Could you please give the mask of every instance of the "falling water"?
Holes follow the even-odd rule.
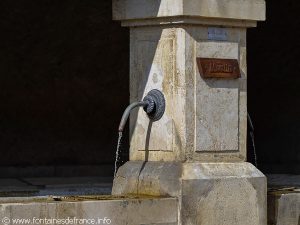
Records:
[[[115,163],[114,178],[116,177],[117,170],[118,164],[117,166],[120,156],[119,156],[120,154],[120,150],[122,138],[123,133],[121,132],[119,132],[117,147],[116,154]]]
[[[250,132],[250,134],[252,141],[253,149],[255,164],[255,166],[258,167],[257,158],[256,149],[255,145],[254,132]]]
[[[253,150],[254,158],[255,162],[255,166],[258,167],[257,158],[257,156],[255,144],[254,132],[254,128],[252,120],[248,112],[248,118],[250,125],[251,129],[250,134],[252,142]]]

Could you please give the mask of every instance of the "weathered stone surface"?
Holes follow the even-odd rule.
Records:
[[[246,28],[222,28],[226,41],[211,40],[210,27],[188,26],[172,27],[168,26],[162,27],[141,27],[131,28],[130,94],[130,102],[141,100],[151,89],[159,89],[164,93],[166,100],[166,111],[161,120],[151,123],[142,109],[132,113],[130,119],[131,139],[130,160],[168,161],[226,161],[230,162],[237,161],[244,161],[246,157],[246,128],[247,124],[246,89]],[[200,76],[196,61],[197,57],[238,59],[242,75],[240,79],[229,80],[205,79]]]
[[[264,19],[265,11],[265,2],[260,0],[252,1],[209,1],[205,0],[197,1],[190,1],[178,0],[174,1],[164,0],[158,1],[114,0],[114,19],[125,21],[123,25],[130,26],[130,102],[141,100],[151,89],[160,89],[166,97],[166,111],[163,117],[158,122],[151,123],[143,110],[132,113],[130,119],[130,160],[153,161],[172,161],[191,162],[195,161],[210,162],[240,162],[246,160],[247,108],[247,95],[246,30],[247,24],[237,24],[246,21],[256,21]],[[240,63],[241,78],[232,80],[220,79],[204,79],[200,74],[196,61],[197,57],[235,59]],[[234,19],[235,26],[228,25],[222,28],[218,27],[224,25],[221,21],[231,21],[228,19]],[[204,23],[202,16],[213,22],[211,27]],[[189,19],[180,17],[189,15]]]
[[[273,191],[268,193],[268,224],[271,225],[299,225],[300,223],[300,189],[292,191]]]
[[[203,79],[197,73],[196,80],[196,113],[195,117],[196,129],[196,151],[214,151],[239,150],[239,117],[240,109],[239,105],[241,101],[241,109],[245,108],[246,102],[239,98],[240,93],[242,94],[246,90],[240,90],[243,83],[245,83],[245,80],[233,80],[211,79],[207,80]],[[196,44],[196,56],[206,58],[222,58],[235,59],[239,60],[239,42],[231,42],[201,41],[201,37],[199,37],[195,31],[191,34],[198,40]],[[245,121],[242,120],[241,133],[246,132],[244,129],[245,125]],[[245,33],[241,30],[240,32],[236,31],[241,35],[241,40],[245,38]],[[241,44],[243,47],[244,40]],[[245,67],[241,69],[245,71]],[[242,114],[243,118],[246,115]]]
[[[164,30],[155,27],[151,29],[137,28],[131,30],[131,58],[130,67],[131,71],[130,80],[130,101],[132,102],[141,99],[152,89],[158,89],[163,91],[166,99],[166,111],[163,117],[158,121],[150,124],[148,119],[143,110],[139,110],[138,114],[132,113],[130,119],[131,119],[130,126],[132,134],[131,141],[131,159],[135,159],[139,156],[145,157],[145,150],[149,151],[149,159],[160,157],[161,153],[164,155],[166,160],[175,160],[178,151],[174,152],[178,147],[175,143],[181,140],[176,140],[175,133],[175,128],[177,121],[175,120],[176,114],[176,110],[174,106],[179,104],[182,99],[174,93],[174,82],[176,69],[175,64],[175,46],[176,36],[180,30],[178,29],[168,29]]]
[[[184,173],[182,179],[182,216],[183,224],[191,224],[210,225],[221,224],[228,225],[232,224],[237,225],[253,225],[257,224],[262,225],[266,225],[266,179],[263,174],[250,164],[246,163],[225,164],[193,164],[184,165]]]
[[[156,1],[140,0],[115,0],[113,3],[113,11],[114,19],[117,20],[144,19],[151,18],[164,17],[187,16],[228,19],[251,20],[265,20],[265,1],[261,0],[174,0],[160,0]]]
[[[179,197],[180,206],[181,224],[200,225],[214,225],[218,224],[227,225],[266,225],[267,220],[266,209],[266,177],[252,165],[248,163],[187,163],[165,162],[128,162],[120,169],[116,178],[114,181],[113,194],[137,194],[166,195]],[[139,172],[131,173],[131,167],[139,168]]]
[[[25,223],[28,224],[46,224],[45,222],[35,223],[32,219],[68,219],[66,218],[75,219],[95,219],[96,223],[93,224],[134,225],[147,224],[162,224],[176,225],[178,214],[177,215],[178,202],[176,198],[153,198],[149,197],[145,198],[129,198],[102,197],[102,200],[91,200],[75,201],[73,200],[53,201],[45,199],[17,199],[13,200],[7,199],[1,199],[0,206],[0,221],[6,217],[9,221],[13,222],[13,219],[31,219],[31,223]],[[98,220],[98,219],[108,219],[105,223]],[[93,223],[81,223],[77,222],[76,224],[91,224]],[[53,222],[48,224],[57,224]]]
[[[151,162],[135,161],[131,161],[126,163],[126,164],[119,168],[117,175],[114,180],[114,183],[112,193],[114,195],[122,195],[123,193],[130,194],[137,194],[159,196],[180,196],[180,191],[181,183],[180,178],[182,174],[182,164],[175,162]]]

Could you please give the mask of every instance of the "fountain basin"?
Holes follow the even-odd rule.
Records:
[[[28,224],[55,224],[59,221],[69,221],[69,224],[109,224],[118,225],[159,224],[164,224],[173,225],[177,224],[178,216],[178,201],[176,198],[164,197],[142,196],[103,196],[50,196],[36,197],[4,198],[0,198],[0,220],[4,219],[10,222],[18,220],[26,220],[31,222]],[[1,222],[1,224],[5,224],[5,220]]]

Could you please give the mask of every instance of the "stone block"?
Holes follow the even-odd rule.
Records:
[[[267,190],[266,179],[264,175],[252,165],[248,163],[187,163],[165,162],[134,162],[135,168],[139,167],[139,172],[135,173],[125,172],[131,170],[131,166],[132,162],[127,162],[119,171],[114,181],[113,190],[113,194],[133,194],[165,196],[169,196],[178,197],[181,224],[197,225],[214,225],[218,224],[227,225],[266,225],[267,221],[267,215],[266,194]]]
[[[247,74],[246,59],[246,28],[222,28],[226,41],[211,40],[210,33],[210,27],[194,26],[180,26],[176,27],[166,26],[141,27],[131,28],[130,35],[131,44],[130,55],[130,102],[139,101],[152,89],[158,89],[162,91],[166,100],[166,110],[161,120],[152,123],[142,109],[132,112],[130,119],[130,133],[131,139],[130,160],[161,161],[180,161],[229,162],[244,161],[246,157],[246,134],[247,124],[246,87]],[[224,59],[236,59],[239,63],[242,77],[238,79],[205,79],[200,75],[196,60],[199,57]]]
[[[145,224],[177,225],[178,215],[178,202],[176,198],[131,197],[124,197],[94,196],[80,196],[72,198],[56,198],[56,201],[50,198],[37,198],[1,199],[0,204],[0,224],[16,224],[16,219],[24,219],[28,221],[26,224],[59,224],[54,221],[55,220],[77,219],[77,222],[69,223],[70,224],[90,224],[137,225]],[[82,219],[88,220],[88,222],[79,222],[84,220]],[[106,218],[106,223],[102,222],[104,218]],[[91,223],[91,219],[97,222],[95,223]],[[10,221],[10,223],[3,223],[6,221]]]
[[[273,190],[268,193],[268,225],[299,225],[300,223],[300,189],[295,189],[291,188],[289,191],[288,189],[282,190],[284,189],[278,190]]]
[[[164,94],[166,101],[166,112],[160,120],[152,123],[142,110],[132,113],[130,119],[130,160],[151,161],[211,162],[242,162],[246,160],[247,110],[247,77],[246,48],[246,29],[256,25],[256,21],[265,20],[265,0],[160,0],[156,1],[138,0],[113,0],[113,15],[115,20],[121,20],[124,26],[130,26],[130,102],[140,101],[152,89],[158,89]],[[226,59],[237,60],[241,73],[238,79],[203,78],[196,61],[201,57],[221,60]]]

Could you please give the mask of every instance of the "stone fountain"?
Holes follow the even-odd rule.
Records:
[[[132,113],[130,119],[130,161],[120,168],[114,181],[112,195],[126,195],[130,194],[160,196],[170,196],[178,198],[179,203],[178,216],[179,224],[224,225],[267,225],[266,205],[267,187],[265,176],[251,164],[246,162],[247,112],[247,87],[246,34],[247,28],[255,27],[258,21],[265,20],[265,2],[261,0],[162,0],[155,1],[143,0],[113,0],[113,18],[122,22],[123,26],[130,27],[130,102],[140,101],[151,89],[158,89],[164,94],[166,101],[165,115],[158,121],[152,122],[142,110]]]
[[[265,20],[265,0],[113,0],[113,19],[121,22],[123,26],[130,27],[130,102],[139,102],[152,90],[158,90],[163,94],[165,103],[164,114],[159,116],[159,120],[154,121],[141,109],[132,112],[130,116],[130,160],[118,170],[113,186],[112,196],[51,197],[0,199],[0,216],[4,225],[16,218],[79,218],[102,220],[97,224],[132,225],[150,224],[173,225],[177,224],[188,225],[267,225],[266,203],[267,189],[266,178],[259,170],[246,161],[247,111],[247,87],[246,34],[247,28],[255,27],[258,21]]]

